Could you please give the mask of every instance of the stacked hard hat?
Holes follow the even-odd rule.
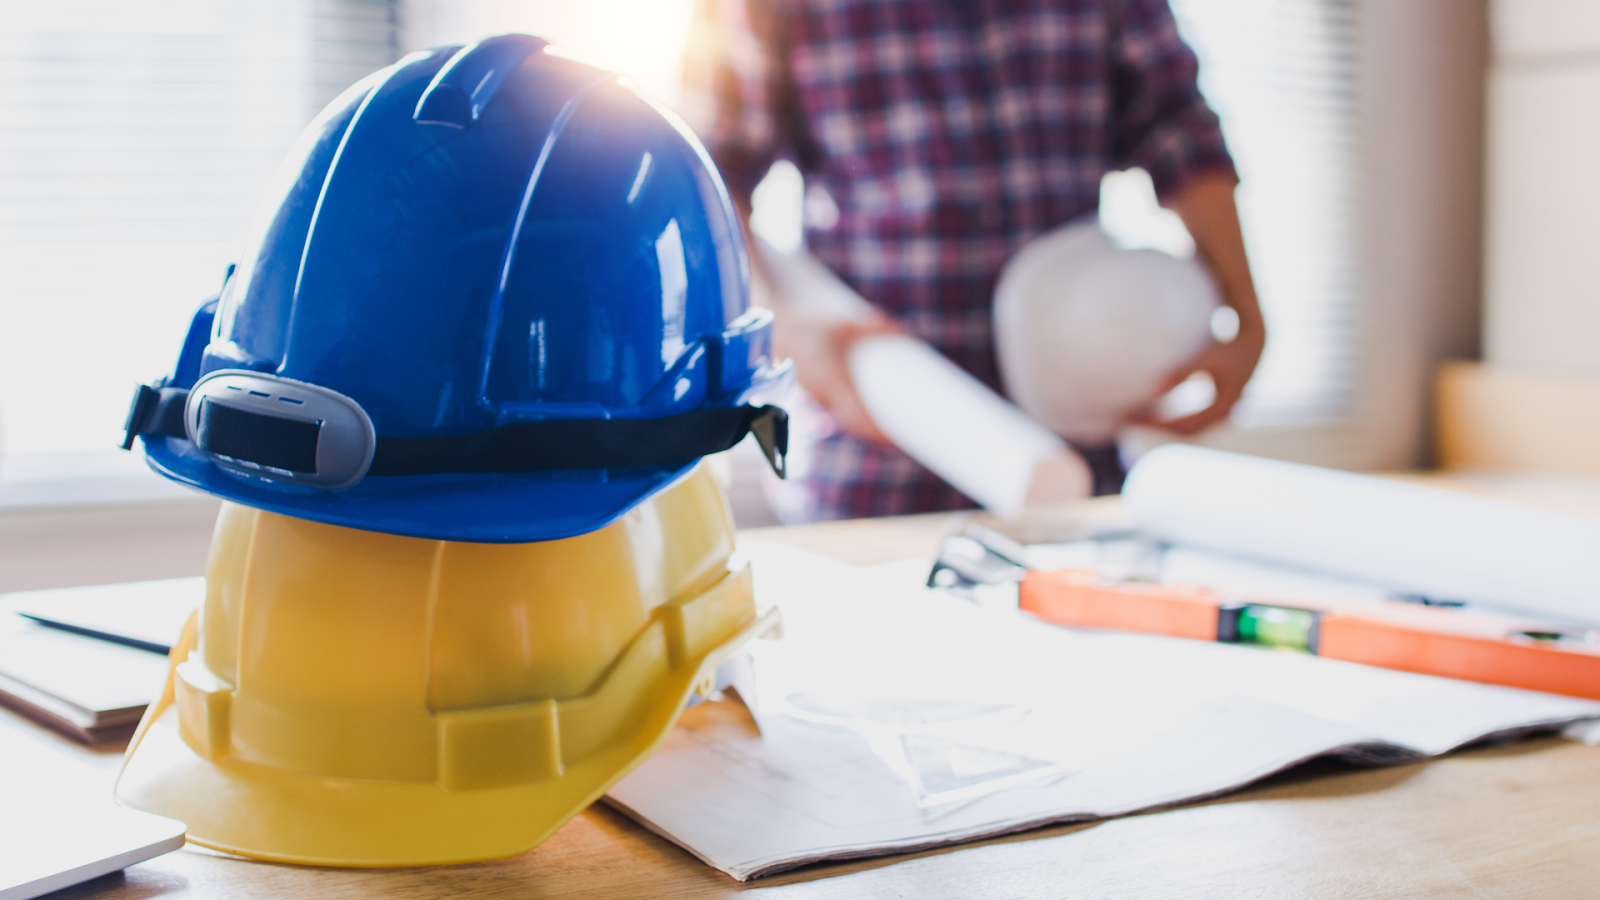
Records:
[[[173,652],[173,674],[133,741],[116,790],[122,803],[185,820],[196,843],[260,858],[331,865],[425,865],[503,857],[529,849],[594,800],[654,749],[691,695],[743,641],[774,626],[776,613],[756,607],[722,492],[699,460],[754,433],[780,473],[786,438],[784,412],[764,403],[788,378],[770,356],[770,313],[747,307],[747,263],[732,205],[703,150],[679,121],[613,76],[551,53],[530,35],[507,35],[411,55],[353,87],[317,117],[287,158],[246,252],[218,298],[198,311],[170,379],[137,392],[128,423],[157,472],[225,499],[208,564],[206,603]]]
[[[1199,262],[1156,251],[1117,248],[1094,220],[1071,223],[1028,242],[1006,265],[996,288],[993,312],[998,359],[1007,391],[1020,408],[1055,433],[1082,445],[1110,442],[1133,415],[1154,404],[1167,377],[1198,355],[1212,340],[1210,322],[1220,303],[1213,283]]]

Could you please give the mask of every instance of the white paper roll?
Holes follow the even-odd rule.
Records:
[[[847,358],[852,381],[874,423],[901,450],[989,510],[1005,516],[1020,513],[1027,504],[1038,462],[1053,457],[1057,462],[1046,490],[1058,494],[1064,487],[1055,481],[1072,482],[1081,463],[1064,441],[920,340],[905,335],[882,335],[857,340]],[[804,249],[791,253],[779,251],[758,238],[757,249],[774,284],[788,305],[805,308],[808,313],[845,319],[862,318],[870,311],[870,304]],[[1088,495],[1089,475],[1083,468],[1083,495]]]
[[[826,266],[804,248],[791,252],[780,251],[763,239],[756,237],[756,249],[776,289],[788,304],[804,308],[809,314],[844,319],[865,318],[870,312],[870,304]]]
[[[848,362],[852,380],[873,421],[896,446],[984,507],[1001,515],[1015,515],[1024,509],[1036,464],[1047,457],[1071,453],[1063,441],[922,341],[903,335],[875,335],[858,340],[850,350]]]
[[[1141,529],[1164,540],[1279,561],[1370,580],[1434,598],[1488,603],[1600,623],[1600,519],[1377,477],[1219,452],[1185,445],[1169,445],[1150,452],[1132,468],[1123,498]]]

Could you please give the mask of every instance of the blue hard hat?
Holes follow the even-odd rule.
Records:
[[[136,392],[125,447],[141,436],[148,463],[162,475],[241,504],[336,525],[434,539],[517,543],[567,537],[600,528],[687,472],[699,458],[754,433],[781,475],[787,418],[765,402],[788,382],[789,367],[770,358],[771,313],[748,305],[748,261],[729,197],[704,150],[680,120],[617,77],[548,51],[540,38],[514,34],[413,54],[355,85],[320,114],[286,158],[247,250],[218,297],[197,312],[171,378]]]

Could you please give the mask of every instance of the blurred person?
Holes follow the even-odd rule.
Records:
[[[901,331],[917,336],[994,390],[1001,391],[991,311],[996,282],[1006,262],[1031,238],[1097,211],[1101,178],[1106,172],[1138,166],[1148,171],[1159,199],[1184,221],[1223,301],[1238,313],[1238,332],[1229,342],[1214,342],[1164,381],[1163,391],[1200,372],[1210,376],[1216,392],[1209,408],[1154,425],[1188,436],[1226,419],[1258,363],[1266,333],[1247,263],[1233,195],[1238,179],[1215,115],[1198,92],[1196,57],[1181,39],[1166,0],[698,0],[686,65],[686,107],[747,223],[752,191],[776,160],[789,158],[838,211],[832,222],[806,224],[808,249],[871,305],[871,315],[846,317],[765,296],[778,309],[777,352],[795,359],[800,384],[820,408],[796,429],[796,466],[786,518],[808,520],[918,513],[972,507],[972,501],[891,445],[863,407],[845,362],[850,345],[867,334]],[[1096,473],[1097,491],[1115,491],[1123,471],[1114,444],[1078,447]]]

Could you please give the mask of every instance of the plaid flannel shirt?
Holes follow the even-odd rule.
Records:
[[[1148,170],[1160,197],[1169,196],[1198,171],[1234,173],[1216,118],[1198,92],[1196,57],[1181,40],[1166,0],[699,0],[687,61],[684,111],[699,132],[734,196],[746,198],[776,159],[787,158],[830,194],[840,213],[830,229],[807,229],[809,249],[869,301],[991,387],[1000,388],[990,317],[993,288],[1003,264],[1030,237],[1097,210],[1100,178],[1108,171],[1138,166]],[[812,408],[812,421],[799,423],[787,518],[810,519],[899,514],[972,506],[972,502],[901,453],[857,440],[839,430],[826,414]]]

